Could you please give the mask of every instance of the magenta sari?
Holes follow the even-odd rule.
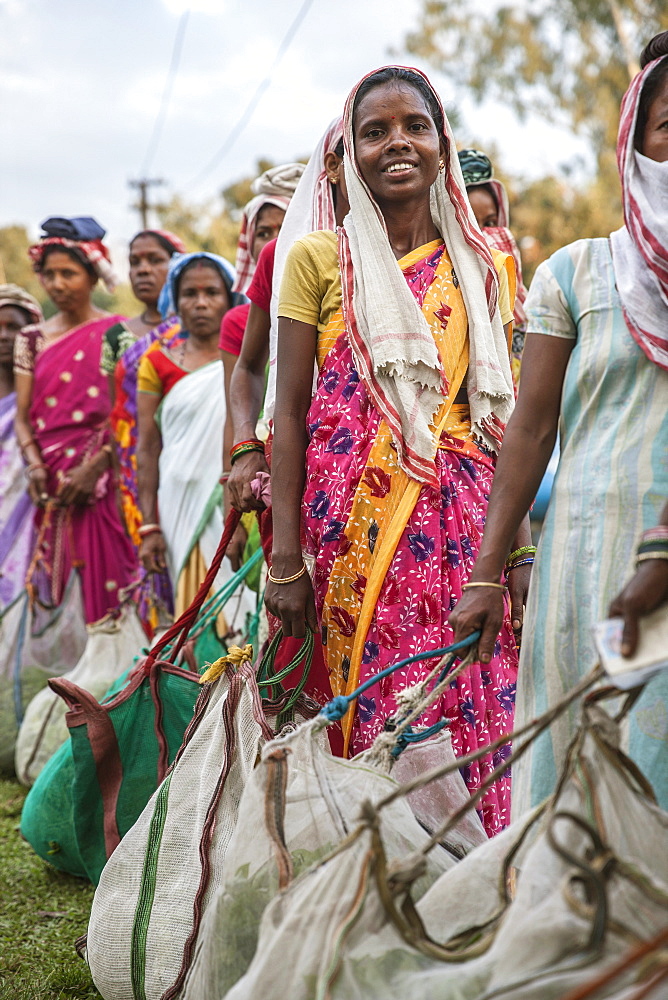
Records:
[[[307,551],[315,557],[314,586],[317,612],[322,626],[325,657],[334,694],[347,692],[362,605],[389,507],[394,504],[393,481],[402,476],[390,438],[378,434],[382,419],[357,371],[341,313],[335,315],[320,340],[333,345],[319,360],[318,386],[308,414],[307,478],[302,513]],[[439,487],[422,486],[384,578],[364,641],[356,687],[403,658],[447,646],[455,638],[447,618],[461,596],[476,559],[482,537],[495,465],[494,455],[477,446],[472,439],[468,405],[454,406],[446,429],[442,434],[435,461]],[[455,756],[480,750],[512,730],[518,657],[508,609],[490,664],[473,663],[418,721],[426,727],[447,718]],[[421,247],[399,264],[437,339],[454,338],[456,308],[464,333],[468,327],[453,269],[441,245],[427,254]],[[405,667],[372,686],[357,699],[350,737],[351,755],[367,749],[397,711],[397,693],[421,681],[438,661],[427,660]],[[511,776],[507,770],[486,792],[477,811],[490,837],[510,824]],[[471,794],[510,756],[511,748],[508,742],[461,771]]]
[[[108,327],[119,321],[120,317],[111,316],[79,326],[39,351],[40,332],[36,327],[23,330],[23,336],[34,340],[33,392],[30,419],[36,441],[48,470],[48,491],[51,501],[45,509],[38,509],[35,516],[37,541],[27,581],[36,599],[48,608],[60,605],[72,571],[77,569],[81,578],[86,623],[93,623],[116,611],[121,603],[121,593],[137,576],[136,557],[120,516],[113,473],[110,469],[99,478],[90,503],[84,506],[59,507],[54,500],[65,475],[97,453],[111,438],[109,427],[110,402],[106,377],[100,372],[100,357],[103,334]]]

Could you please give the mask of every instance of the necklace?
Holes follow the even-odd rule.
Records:
[[[156,325],[153,321],[147,318],[149,310],[147,309],[142,312],[139,318],[142,323],[146,326],[151,327],[151,328]]]

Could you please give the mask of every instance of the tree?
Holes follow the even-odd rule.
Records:
[[[668,7],[664,0],[529,0],[512,4],[478,0],[423,0],[418,28],[405,40],[409,51],[425,59],[460,87],[467,89],[479,101],[489,96],[511,105],[522,118],[531,111],[587,136],[598,160],[615,145],[621,97],[638,69],[638,59],[644,45],[655,33],[668,28]]]

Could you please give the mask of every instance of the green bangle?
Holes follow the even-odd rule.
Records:
[[[537,550],[535,546],[531,545],[527,545],[519,548],[515,551],[511,552],[506,561],[506,566],[510,567],[515,560],[526,555],[535,555]]]

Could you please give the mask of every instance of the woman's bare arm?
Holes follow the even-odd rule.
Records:
[[[161,436],[155,417],[161,398],[156,394],[137,391],[137,467],[138,501],[144,524],[158,524],[157,498],[159,483],[159,460],[162,448]],[[156,532],[143,538],[140,549],[140,557],[146,569],[150,572],[162,571],[166,565],[165,555],[166,547],[162,533]]]
[[[251,304],[241,352],[233,371],[228,397],[228,417],[233,427],[231,444],[251,439],[256,435],[256,427],[264,398],[265,386],[265,373],[269,352],[270,316],[255,304]],[[237,459],[232,468],[227,485],[227,495],[232,506],[241,511],[262,510],[264,505],[253,497],[250,484],[260,471],[268,472],[268,466],[262,452],[251,452]]]
[[[498,582],[514,538],[536,495],[553,450],[556,439],[564,376],[574,341],[570,339],[530,333],[526,339],[522,367],[522,378],[517,405],[506,430],[495,473],[480,552],[471,576],[471,582]],[[461,638],[480,628],[483,634],[479,643],[480,660],[489,662],[503,618],[503,604],[500,591],[490,588],[476,588],[465,593],[450,617],[457,639]]]
[[[32,401],[33,383],[33,376],[28,374],[16,372],[15,377],[15,384],[17,396],[17,409],[15,419],[15,433],[25,461],[30,466],[36,466],[28,473],[28,489],[32,502],[38,505],[42,505],[49,499],[47,491],[48,477],[46,469],[40,468],[43,462],[40,450],[33,436],[33,430],[29,415]]]
[[[668,560],[658,558],[648,560],[639,564],[634,576],[610,605],[609,612],[610,617],[622,617],[624,621],[622,640],[622,652],[624,656],[631,656],[635,653],[638,642],[640,619],[668,601]],[[665,504],[659,521],[662,526],[668,526],[668,503]]]
[[[304,487],[307,438],[306,418],[310,406],[317,333],[316,326],[281,317],[279,321],[277,395],[274,422],[274,440],[272,452],[272,485],[273,533],[272,574],[280,578],[291,576],[299,571],[303,564],[301,542],[301,505]],[[295,583],[278,585],[268,583],[265,598],[268,609],[280,618],[286,635],[303,636],[307,624],[314,630],[317,626],[314,598],[310,578],[305,573]]]

